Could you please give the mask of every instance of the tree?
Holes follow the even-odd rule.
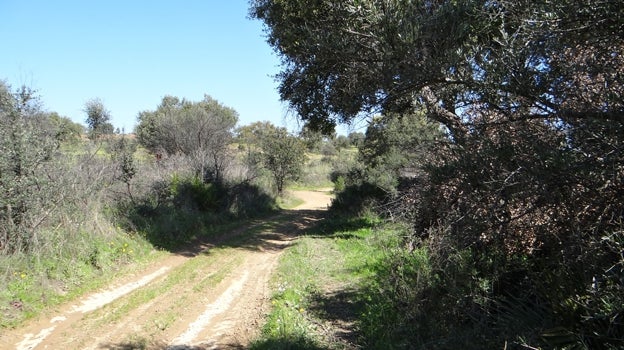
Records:
[[[36,92],[26,87],[22,87],[13,91],[5,82],[0,82],[0,253],[7,253],[28,250],[35,237],[35,228],[44,221],[57,198],[47,190],[56,185],[46,168],[51,161],[58,146],[57,131],[46,124],[47,120],[42,110]]]
[[[260,127],[255,129],[258,137],[260,148],[260,152],[259,156],[262,166],[270,172],[273,178],[278,194],[282,195],[286,182],[298,179],[300,175],[306,159],[305,150],[306,150],[305,143],[297,137],[292,135],[284,128],[280,127],[276,127],[269,123],[259,125],[255,125]]]
[[[48,116],[49,121],[55,130],[57,130],[56,138],[62,142],[73,142],[79,140],[81,136],[84,132],[84,126],[78,123],[73,122],[72,120],[66,117],[61,116],[55,112],[50,112]]]
[[[311,152],[317,152],[324,142],[324,138],[322,133],[318,131],[311,129],[305,124],[299,133],[299,137],[305,142],[307,150]]]
[[[347,137],[348,137],[350,145],[354,146],[359,148],[362,144],[365,138],[365,134],[361,132],[352,132],[350,133],[349,133]]]
[[[98,139],[100,136],[113,133],[114,128],[110,121],[111,118],[110,113],[105,107],[101,100],[97,99],[91,99],[85,103],[84,111],[87,116],[85,120],[87,124],[90,138],[94,140]]]
[[[268,41],[283,58],[283,71],[278,75],[280,96],[311,126],[328,131],[338,122],[351,120],[361,113],[412,112],[421,104],[427,107],[429,117],[445,125],[457,142],[470,130],[476,116],[467,109],[495,110],[509,119],[593,117],[615,121],[622,107],[621,76],[614,67],[621,67],[624,47],[619,31],[624,21],[619,1],[588,4],[571,0],[554,2],[504,1],[408,1],[354,0],[337,2],[328,0],[304,1],[253,0],[251,4],[251,15],[265,22]],[[593,89],[591,96],[600,97],[589,103],[578,103],[576,111],[561,101],[587,100],[588,89]],[[601,80],[585,86],[580,78],[598,74]],[[575,56],[585,60],[583,65],[568,58]]]
[[[198,176],[205,181],[222,181],[229,157],[229,151],[228,147],[231,142],[233,130],[238,120],[238,115],[235,110],[221,104],[216,100],[206,95],[202,101],[192,102],[170,96],[164,97],[160,105],[155,111],[144,111],[139,114],[139,122],[136,131],[139,143],[154,153],[181,154],[187,155]]]
[[[570,347],[613,348],[622,346],[621,308],[624,285],[618,275],[624,273],[622,257],[613,241],[622,241],[624,209],[624,130],[624,8],[622,1],[511,1],[463,0],[431,1],[383,0],[313,1],[253,0],[250,15],[264,21],[269,44],[281,55],[284,64],[278,77],[280,94],[309,126],[328,132],[339,122],[347,122],[362,115],[406,115],[422,110],[427,118],[444,126],[447,139],[432,150],[419,185],[409,189],[405,207],[414,212],[414,241],[431,238],[439,251],[433,253],[444,258],[463,251],[478,274],[465,276],[465,281],[487,279],[495,288],[484,293],[489,302],[472,301],[487,313],[502,304],[518,301],[537,303],[547,311],[541,323],[526,325],[527,332],[516,337],[535,340],[537,347],[558,348]],[[540,342],[548,318],[557,327],[560,340],[571,334],[566,343]],[[452,263],[438,262],[440,272],[453,268]],[[466,282],[461,291],[478,290],[479,286]],[[610,300],[602,305],[585,301],[589,299]],[[468,314],[470,310],[457,310],[448,315]],[[427,308],[417,306],[403,313],[407,314]],[[494,347],[501,339],[480,347]],[[518,328],[498,324],[499,329]]]
[[[427,164],[427,160],[432,150],[440,140],[444,140],[444,136],[438,125],[428,121],[421,112],[408,115],[388,115],[374,117],[367,128],[365,137],[359,150],[359,160],[364,166],[364,180],[379,187],[387,192],[394,193],[397,189],[401,177],[414,177]]]
[[[332,141],[332,142],[338,150],[343,149],[349,147],[350,143],[350,142],[347,136],[343,135],[337,135]]]

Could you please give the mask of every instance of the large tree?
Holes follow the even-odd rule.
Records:
[[[251,15],[265,22],[268,41],[282,58],[282,72],[278,74],[280,96],[311,126],[329,133],[338,122],[347,122],[364,114],[409,114],[419,110],[446,128],[447,142],[439,145],[427,166],[427,181],[408,202],[417,219],[414,231],[425,237],[436,232],[442,257],[460,250],[471,256],[478,273],[470,278],[490,280],[495,288],[486,292],[486,298],[537,301],[548,310],[549,316],[527,326],[527,337],[539,338],[539,330],[552,325],[559,327],[555,335],[574,334],[569,343],[548,344],[544,347],[560,347],[584,344],[597,348],[620,345],[624,330],[621,324],[624,263],[621,253],[624,182],[624,18],[624,1],[430,0],[350,0],[344,1],[252,0]],[[437,319],[442,323],[453,317],[461,323],[468,310],[449,312],[448,317]],[[587,300],[596,298],[609,301],[600,305]],[[479,286],[467,284],[464,290],[478,290]],[[441,262],[440,271],[454,268]]]
[[[155,111],[144,111],[139,114],[139,122],[136,131],[139,142],[145,147],[154,153],[181,154],[187,155],[198,175],[206,181],[222,181],[229,157],[229,146],[231,142],[233,130],[238,120],[238,114],[234,109],[224,106],[216,100],[206,95],[202,101],[193,102],[170,96],[164,97],[161,103]]]
[[[468,130],[474,115],[467,112],[471,108],[493,110],[509,118],[576,118],[583,115],[599,118],[620,120],[622,107],[621,74],[623,55],[622,35],[624,23],[622,2],[556,1],[474,1],[352,0],[348,1],[252,0],[251,15],[264,21],[269,42],[283,59],[282,72],[278,75],[280,95],[312,126],[328,131],[338,122],[351,120],[363,112],[411,112],[418,103],[428,106],[430,117],[444,124],[459,141]],[[596,77],[589,85],[583,82],[591,77]]]

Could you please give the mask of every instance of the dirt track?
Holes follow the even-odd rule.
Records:
[[[93,294],[58,308],[51,313],[29,323],[21,328],[4,332],[0,336],[0,349],[128,349],[139,348],[164,349],[243,349],[257,335],[268,308],[270,293],[267,283],[283,249],[291,244],[299,232],[317,221],[331,200],[327,191],[295,191],[295,195],[305,200],[304,205],[266,220],[254,223],[234,232],[228,232],[213,240],[198,242],[186,250],[174,253],[131,276],[126,276],[112,283],[110,288]]]

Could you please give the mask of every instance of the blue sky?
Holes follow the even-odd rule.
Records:
[[[38,90],[45,108],[84,124],[85,115],[82,110],[86,101],[99,97],[111,113],[113,125],[130,132],[136,124],[138,111],[155,109],[164,95],[172,95],[194,101],[201,100],[205,93],[239,112],[239,125],[266,120],[293,130],[298,127],[294,117],[287,114],[286,104],[280,102],[273,76],[279,72],[279,59],[265,41],[261,22],[247,18],[248,0],[181,0],[177,1],[143,0],[44,1],[14,0],[0,0],[0,31],[3,52],[0,56],[0,80],[4,80],[14,87],[26,85]]]

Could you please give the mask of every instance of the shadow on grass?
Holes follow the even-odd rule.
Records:
[[[306,350],[326,350],[326,347],[321,347],[308,339],[304,338],[294,339],[272,339],[263,341],[252,344],[251,349],[256,350],[299,350],[297,349]]]
[[[356,323],[361,312],[364,306],[360,293],[354,289],[347,289],[345,290],[339,290],[327,293],[314,295],[309,310],[322,320],[331,324],[332,333],[325,335],[331,343],[339,343],[356,347],[359,335],[357,331]]]
[[[131,342],[113,343],[101,344],[97,349],[118,350],[205,350],[210,348],[209,346],[205,346],[199,345],[200,346],[180,345],[168,345],[161,342],[155,343],[147,344],[143,342],[137,342],[129,341]],[[241,347],[227,347],[224,349],[244,349]]]
[[[221,232],[226,232],[234,229],[246,221],[273,215],[278,212],[275,200],[259,188],[248,183],[241,183],[237,185],[204,183],[195,179],[185,179],[177,181],[158,183],[146,197],[123,203],[116,209],[122,226],[126,231],[139,233],[155,247],[174,252],[186,249],[189,243],[197,239],[212,236],[219,236]]]
[[[297,237],[304,235],[309,230],[313,230],[322,223],[326,215],[326,210],[284,210],[276,211],[259,218],[246,220],[242,219],[218,226],[214,226],[209,230],[196,230],[194,235],[184,242],[164,248],[172,253],[188,257],[193,257],[203,254],[210,254],[211,248],[224,247],[254,251],[264,251],[275,252],[280,251],[292,245]]]
[[[264,251],[275,252],[280,251],[292,245],[297,238],[305,234],[308,230],[313,229],[322,223],[327,211],[321,210],[283,210],[278,214],[246,225],[228,234],[226,238],[221,240],[216,246],[250,250],[253,251]]]
[[[375,226],[374,222],[367,218],[357,217],[341,216],[337,214],[330,214],[329,212],[326,216],[328,220],[323,221],[316,226],[306,231],[305,236],[313,238],[330,238],[353,239],[359,239],[360,237],[352,233],[361,229],[371,228]]]
[[[214,344],[186,345],[170,345],[160,342],[147,344],[143,342],[131,342],[109,343],[99,345],[98,349],[117,350],[200,350],[215,349]],[[315,350],[323,350],[327,349],[314,344],[307,339],[273,339],[268,341],[255,343],[251,345],[251,349],[284,350],[288,349]],[[224,344],[219,346],[218,349],[223,350],[240,350],[249,349],[250,347],[237,344]]]
[[[208,234],[198,234],[190,242],[170,251],[184,256],[191,257],[203,254],[210,254],[211,248],[224,247],[254,251],[264,251],[277,252],[292,246],[299,236],[326,238],[360,239],[361,238],[348,232],[373,227],[371,220],[333,217],[329,220],[324,220],[330,214],[325,210],[284,210],[262,218],[236,223],[221,230],[217,230]],[[361,305],[356,301],[361,299],[355,290],[341,290],[322,295],[315,295],[310,310],[321,323],[330,326],[331,331],[322,331],[329,344],[344,344],[343,348],[356,348],[357,334],[355,324]],[[251,345],[251,349],[293,349],[314,350],[329,349],[308,338],[277,338],[260,340]],[[198,350],[207,348],[200,345],[192,346],[123,342],[100,345],[100,348],[112,350],[147,349],[178,349]],[[248,348],[235,344],[220,347],[224,349],[241,349]]]

